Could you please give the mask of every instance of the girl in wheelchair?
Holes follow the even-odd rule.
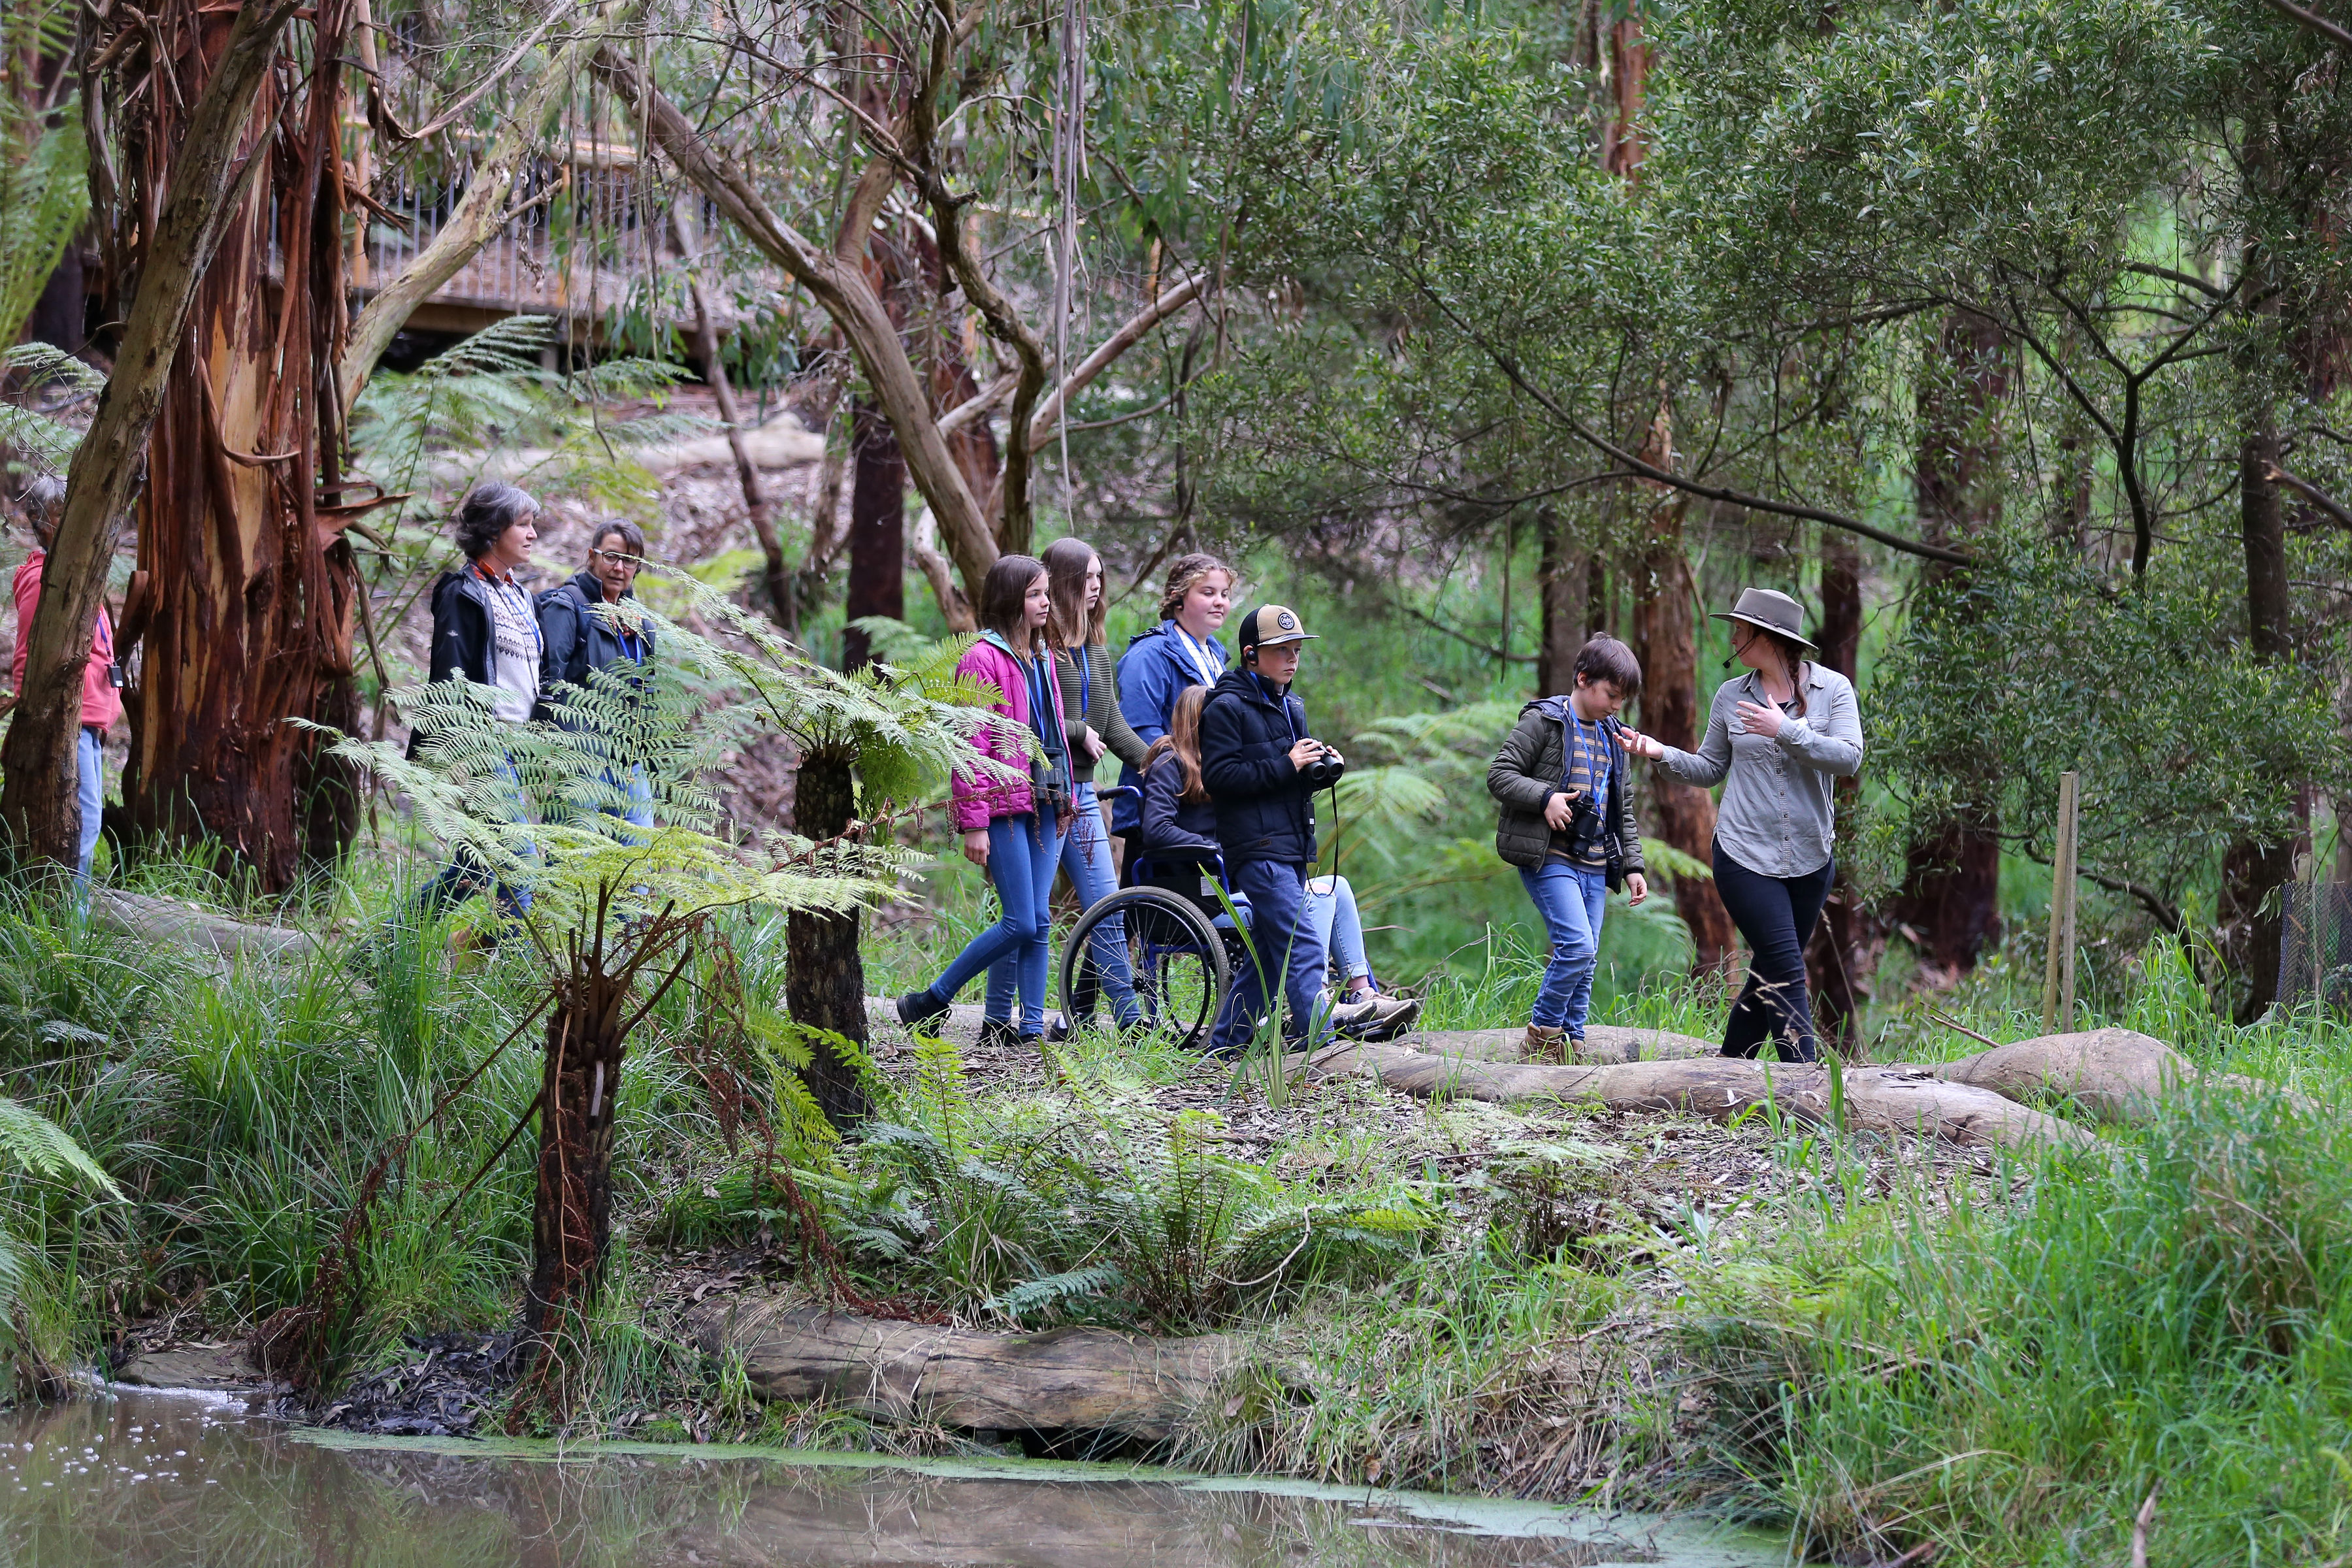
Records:
[[[1224,868],[1214,829],[1213,806],[1202,779],[1198,731],[1208,687],[1193,684],[1177,696],[1168,732],[1153,742],[1145,757],[1138,852],[1128,864],[1128,881],[1163,888],[1199,904],[1219,927],[1232,928],[1227,902],[1246,924],[1250,911],[1246,897],[1225,888]],[[1319,929],[1340,984],[1336,994],[1328,994],[1331,1027],[1341,1035],[1361,1039],[1388,1039],[1408,1028],[1420,1011],[1419,1001],[1383,995],[1370,974],[1360,912],[1351,885],[1341,876],[1316,876],[1307,880],[1302,916]]]

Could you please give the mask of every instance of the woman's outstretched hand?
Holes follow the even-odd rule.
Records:
[[[1738,703],[1736,710],[1742,731],[1769,739],[1777,738],[1785,721],[1785,714],[1776,706],[1757,704],[1743,700]]]
[[[990,845],[988,833],[983,829],[966,832],[963,837],[962,852],[967,859],[976,866],[984,869],[988,864]]]
[[[1630,728],[1620,726],[1617,731],[1617,739],[1629,752],[1651,760],[1657,760],[1663,756],[1664,748],[1662,742]]]

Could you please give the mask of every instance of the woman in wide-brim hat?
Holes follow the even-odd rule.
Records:
[[[1704,738],[1696,752],[1681,751],[1629,730],[1622,737],[1628,751],[1657,762],[1677,780],[1704,788],[1725,783],[1712,854],[1717,890],[1751,950],[1750,971],[1727,1023],[1723,1055],[1753,1058],[1767,1039],[1777,1041],[1782,1058],[1814,1061],[1820,1053],[1806,986],[1804,950],[1833,881],[1833,780],[1858,773],[1864,748],[1854,690],[1846,678],[1805,657],[1815,649],[1801,633],[1801,606],[1791,597],[1769,589],[1743,591],[1732,611],[1713,616],[1731,623],[1733,655],[1746,670],[1717,689]]]

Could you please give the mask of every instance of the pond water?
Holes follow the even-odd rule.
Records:
[[[734,1447],[606,1444],[559,1452],[552,1446],[344,1436],[309,1432],[248,1416],[235,1398],[128,1390],[0,1415],[0,1563],[12,1568],[658,1568],[857,1564],[898,1568],[1086,1568],[1131,1563],[1160,1568],[1265,1568],[1289,1563],[1422,1568],[1533,1568],[1537,1565],[1656,1563],[1674,1568],[1759,1568],[1784,1561],[1777,1538],[1619,1516],[1606,1520],[1537,1505],[1194,1478],[1160,1470],[1013,1460],[940,1463]]]

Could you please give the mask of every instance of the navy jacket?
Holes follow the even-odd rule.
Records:
[[[1133,637],[1117,665],[1118,705],[1129,725],[1147,747],[1166,733],[1177,698],[1188,686],[1202,684],[1201,673],[1177,635],[1173,621],[1164,621]],[[1136,796],[1123,795],[1114,799],[1112,830],[1125,835],[1139,830],[1139,808]],[[1226,664],[1225,648],[1213,638],[1202,647],[1221,674]],[[1140,789],[1144,777],[1135,766],[1123,763],[1118,782],[1122,785]]]
[[[492,611],[487,589],[472,569],[444,573],[436,581],[431,595],[432,637],[430,646],[428,682],[436,683],[461,677],[484,686],[495,684],[495,650]],[[406,752],[413,758],[419,752],[420,733],[413,730]]]
[[[533,717],[543,720],[555,719],[554,706],[560,706],[559,683],[585,689],[590,670],[632,664],[622,638],[611,617],[594,613],[593,606],[604,603],[603,583],[591,572],[583,571],[561,585],[540,594],[535,602],[542,639],[541,687],[543,696]],[[651,661],[655,634],[648,625],[636,634],[645,660]],[[623,600],[634,600],[634,593],[624,591]]]
[[[1204,783],[1213,798],[1217,835],[1229,866],[1250,860],[1311,864],[1317,852],[1311,784],[1286,755],[1297,740],[1309,734],[1303,702],[1286,690],[1278,702],[1253,672],[1238,668],[1228,671],[1213,689],[1202,713],[1201,733]]]
[[[1171,754],[1156,759],[1145,773],[1139,827],[1141,855],[1154,859],[1181,862],[1195,861],[1220,852],[1213,802],[1188,803],[1182,800],[1183,769]]]

